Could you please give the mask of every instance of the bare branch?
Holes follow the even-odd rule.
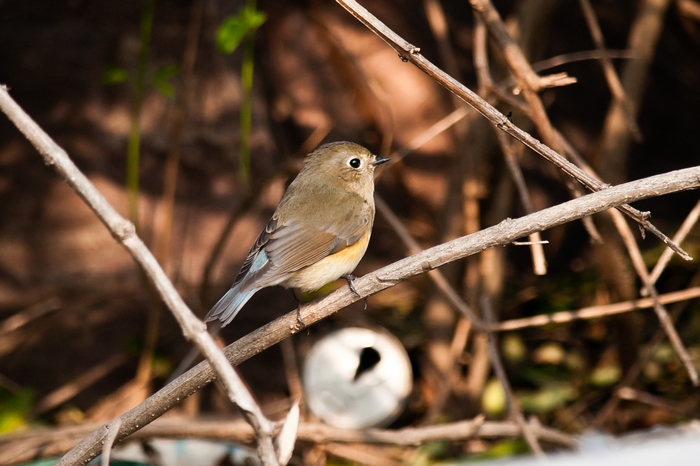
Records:
[[[596,48],[600,54],[600,62],[603,69],[606,80],[613,96],[619,103],[622,107],[628,128],[637,141],[642,141],[642,136],[640,129],[635,120],[634,113],[635,113],[631,103],[625,92],[619,77],[606,50],[602,32],[593,8],[589,0],[579,0],[580,5]]]
[[[677,244],[681,244],[697,222],[700,217],[700,199],[688,215],[675,235],[674,234],[673,241]],[[655,284],[658,279],[673,255],[672,251],[668,249],[665,249],[650,274],[650,282]],[[641,294],[645,294],[645,289],[643,289]]]
[[[488,353],[495,373],[505,393],[509,414],[520,428],[523,436],[528,445],[535,455],[542,457],[545,456],[536,436],[527,423],[520,408],[513,392],[498,351],[497,340],[497,335],[490,331],[487,336],[488,338]],[[481,307],[486,323],[494,323],[493,310],[488,298],[485,294],[481,296]]]
[[[409,43],[389,28],[354,0],[337,0],[337,2],[396,51],[402,61],[409,61],[431,77],[441,85],[462,99],[480,113],[498,128],[506,132],[549,161],[592,191],[604,189],[610,186],[580,169],[549,147],[539,141],[515,125],[504,115],[495,108],[472,91],[437,67],[420,54],[420,48]],[[690,256],[647,220],[648,215],[627,205],[617,207],[632,218],[644,228],[658,237],[678,254],[686,260],[693,260]]]
[[[452,305],[459,312],[474,325],[476,329],[482,330],[484,326],[481,320],[461,297],[457,291],[452,287],[441,271],[436,269],[428,272],[429,276],[437,288]],[[406,247],[409,253],[415,255],[423,250],[415,240],[411,236],[387,204],[379,195],[375,195],[375,201],[377,210],[387,221],[397,234]]]
[[[299,425],[298,440],[317,444],[338,443],[358,443],[409,447],[437,441],[460,442],[473,438],[513,438],[521,435],[519,426],[512,421],[485,421],[482,415],[473,419],[432,426],[403,428],[397,430],[377,429],[355,430],[336,428],[321,423],[303,422]],[[85,425],[35,429],[4,435],[0,440],[0,466],[4,466],[42,457],[54,456],[65,451],[95,428],[95,423]],[[131,439],[166,438],[193,438],[232,441],[248,443],[254,440],[254,433],[251,427],[243,421],[194,419],[187,417],[172,417],[159,420],[132,435]],[[531,421],[528,426],[538,439],[568,448],[574,448],[578,443],[573,437],[555,429],[546,427]]]
[[[106,436],[104,442],[102,449],[101,466],[109,466],[110,462],[110,456],[111,450],[113,446],[121,426],[121,419],[117,418],[112,422],[106,426],[105,426],[108,431]]]
[[[612,304],[587,307],[572,311],[562,311],[546,315],[538,315],[532,317],[508,320],[497,323],[491,328],[487,327],[490,331],[507,331],[525,328],[542,326],[553,323],[564,323],[576,320],[591,319],[614,315],[637,310],[646,309],[653,307],[655,301],[651,298],[644,298],[642,299],[620,302]],[[660,295],[657,298],[662,305],[693,299],[700,297],[700,287],[693,287],[683,290]]]
[[[229,398],[241,408],[258,435],[259,453],[263,464],[278,464],[272,443],[273,425],[262,413],[243,383],[207,332],[204,323],[197,319],[181,298],[154,257],[135,232],[134,225],[120,216],[82,172],[73,163],[66,152],[61,148],[29,117],[9,95],[6,87],[0,85],[0,108],[42,155],[46,164],[55,169],[58,173],[88,205],[105,225],[116,240],[124,246],[151,281],[177,320],[186,339],[193,341],[211,363],[227,390]],[[63,457],[57,464],[63,466],[82,462],[77,458],[86,458],[83,448],[76,448],[76,450]],[[124,418],[119,418],[119,431],[117,440],[124,438],[139,428],[138,424],[131,424]],[[87,460],[96,455],[99,451],[92,450],[87,455]]]
[[[481,93],[499,88],[494,84],[491,74],[488,60],[486,42],[487,32],[483,21],[477,17],[474,34],[474,61]],[[508,169],[515,184],[522,204],[527,214],[531,213],[535,210],[521,170],[517,160],[517,156],[509,140],[502,131],[496,131],[498,141],[507,164]],[[533,267],[535,275],[545,275],[547,271],[546,261],[539,232],[533,234],[529,239],[530,248],[533,261]]]
[[[686,369],[691,381],[694,386],[698,386],[700,382],[698,378],[698,374],[689,354],[675,328],[665,308],[660,302],[657,290],[650,278],[640,250],[636,242],[633,234],[624,217],[617,211],[610,211],[614,223],[621,235],[635,270],[642,282],[648,294],[653,300],[653,308],[660,322],[661,326],[669,339],[674,350],[677,354]]]

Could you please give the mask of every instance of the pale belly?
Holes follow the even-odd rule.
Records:
[[[344,275],[350,274],[356,267],[366,252],[370,237],[371,231],[369,230],[359,241],[337,253],[326,257],[318,262],[290,274],[281,285],[287,288],[297,288],[307,292],[317,290],[326,284],[334,281]]]

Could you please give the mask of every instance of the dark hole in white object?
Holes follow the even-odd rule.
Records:
[[[354,376],[353,381],[357,381],[362,374],[370,370],[376,366],[381,359],[380,355],[374,348],[370,347],[366,347],[362,349],[360,354],[359,363]]]

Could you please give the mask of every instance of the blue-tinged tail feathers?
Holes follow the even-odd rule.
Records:
[[[242,292],[239,292],[239,287],[235,287],[228,290],[227,292],[216,304],[209,312],[205,318],[205,321],[221,320],[222,327],[230,323],[245,304],[258,290],[254,289]]]
[[[257,250],[251,250],[243,266],[244,275],[237,278],[236,282],[208,313],[205,318],[205,322],[220,320],[222,327],[230,323],[245,304],[261,287],[257,287],[241,291],[248,283],[250,279],[268,263],[268,256],[264,249],[261,248]]]

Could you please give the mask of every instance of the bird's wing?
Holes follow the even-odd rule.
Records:
[[[245,259],[238,275],[232,286],[233,289],[246,278],[248,274],[253,275],[261,269],[266,267],[264,263],[258,270],[251,270],[251,267],[262,249],[269,241],[272,233],[276,230],[278,223],[278,218],[276,213],[269,221],[265,228],[261,232],[255,242],[251,247]]]
[[[329,255],[334,254],[355,243],[372,227],[373,213],[371,207],[365,204],[357,210],[346,206],[347,215],[337,215],[344,221],[338,222],[322,221],[308,222],[303,222],[293,219],[278,224],[263,238],[262,232],[260,237],[264,241],[259,249],[263,247],[269,259],[268,264],[247,281],[243,288],[263,287],[275,282],[279,277],[298,270],[315,263]]]

